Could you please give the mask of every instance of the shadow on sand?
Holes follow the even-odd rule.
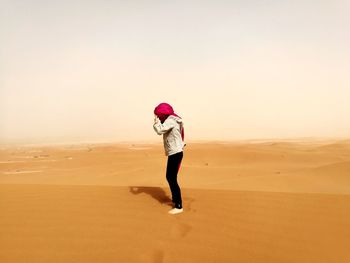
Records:
[[[163,189],[159,187],[153,187],[135,186],[130,186],[129,188],[130,192],[136,195],[142,193],[144,193],[150,196],[154,199],[158,201],[159,203],[163,205],[167,205],[172,206],[172,200],[168,197]]]

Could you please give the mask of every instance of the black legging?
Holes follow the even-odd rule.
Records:
[[[172,196],[172,200],[175,205],[175,208],[182,208],[182,204],[181,191],[179,186],[177,182],[177,176],[183,156],[183,152],[181,152],[168,156],[167,166],[166,173],[166,178],[169,184]]]

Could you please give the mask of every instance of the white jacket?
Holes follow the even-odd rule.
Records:
[[[157,120],[158,120],[153,126],[153,127],[155,131],[158,135],[163,135],[163,140],[165,152],[166,157],[167,156],[172,155],[183,151],[185,144],[182,139],[181,132],[183,128],[183,122],[181,118],[171,115],[164,121],[163,125],[158,118]]]

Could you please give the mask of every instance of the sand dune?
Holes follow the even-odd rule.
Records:
[[[8,148],[0,150],[0,262],[216,262],[350,262],[348,247],[350,242],[350,141],[335,142],[281,142],[188,144],[178,181],[182,184],[185,213],[172,217],[166,213],[170,208],[169,191],[164,177],[165,161],[161,145],[90,145],[47,147],[26,147]]]

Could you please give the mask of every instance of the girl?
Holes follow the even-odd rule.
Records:
[[[183,157],[184,139],[184,132],[182,119],[178,115],[174,113],[172,106],[166,103],[160,103],[154,110],[155,117],[153,126],[155,131],[158,135],[163,135],[163,140],[165,152],[165,155],[168,156],[166,174],[166,178],[169,184],[172,196],[172,201],[174,204],[174,208],[168,212],[171,214],[177,214],[183,212],[181,193],[181,191],[177,181],[177,176],[181,163]]]

